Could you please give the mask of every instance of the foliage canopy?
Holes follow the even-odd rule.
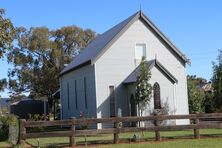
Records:
[[[13,68],[8,71],[9,82],[9,88],[13,97],[18,99],[24,92],[31,92],[29,97],[36,98],[43,98],[48,99],[50,107],[52,104],[52,94],[59,89],[59,75],[60,71],[64,68],[64,64],[68,64],[83,48],[95,38],[95,33],[91,30],[87,29],[85,30],[76,26],[68,26],[55,30],[50,30],[45,27],[39,27],[27,29],[21,27],[17,29],[16,39],[18,42],[17,46],[7,54],[8,61],[13,65]]]
[[[214,91],[214,100],[216,111],[222,111],[222,50],[219,50],[218,56],[217,58],[217,62],[213,62],[213,70],[212,83]]]
[[[188,78],[187,83],[188,91],[188,95],[189,111],[191,113],[197,113],[204,112],[205,93],[204,92],[204,91],[199,88],[198,89],[198,85],[200,85],[202,81],[200,81],[200,78],[196,78],[196,77],[194,78],[191,76],[186,77]]]
[[[0,59],[3,55],[3,53],[4,53],[12,47],[12,43],[15,36],[15,29],[11,21],[9,20],[11,19],[5,18],[5,10],[0,8]]]

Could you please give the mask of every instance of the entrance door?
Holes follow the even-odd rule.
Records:
[[[132,95],[131,93],[130,102],[131,116],[137,116],[137,112],[136,103],[134,97],[133,93]]]
[[[134,96],[135,95],[131,94],[130,101],[130,110],[131,116],[137,116],[137,113],[136,102],[134,98]],[[131,122],[131,127],[136,127],[136,122]]]

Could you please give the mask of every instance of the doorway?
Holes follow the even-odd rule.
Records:
[[[137,113],[136,102],[133,94],[131,94],[130,101],[130,110],[131,116],[137,116]]]
[[[137,111],[136,102],[133,94],[131,94],[130,101],[130,115],[133,116],[137,116]],[[136,127],[136,122],[131,122],[131,127]]]

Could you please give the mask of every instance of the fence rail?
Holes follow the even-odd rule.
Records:
[[[200,137],[199,129],[216,128],[222,128],[222,123],[218,122],[217,123],[205,122],[200,122],[200,120],[207,120],[214,119],[214,121],[221,121],[222,117],[222,113],[213,113],[211,114],[201,114],[179,115],[158,115],[154,116],[134,117],[124,117],[102,118],[96,118],[78,119],[74,119],[54,121],[27,121],[24,119],[20,119],[20,135],[19,141],[20,143],[26,139],[29,138],[52,137],[70,137],[70,146],[75,146],[75,137],[78,136],[94,135],[101,134],[113,134],[113,142],[118,144],[119,140],[119,134],[129,132],[152,131],[156,132],[155,133],[155,138],[157,141],[161,140],[160,131],[173,131],[180,130],[193,129],[195,139]],[[42,127],[47,127],[49,126],[64,126],[71,128],[68,130],[54,131],[44,132],[27,132],[27,128]],[[121,123],[139,122],[141,121],[153,121],[154,126],[141,127],[120,127]],[[106,123],[113,124],[113,128],[94,129],[90,129],[78,130],[76,127],[80,125],[83,126],[88,126],[97,124],[99,123]],[[166,120],[174,120],[176,119],[189,119],[192,124],[184,125],[161,125],[160,122]]]

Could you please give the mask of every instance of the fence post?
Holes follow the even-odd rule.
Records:
[[[26,128],[25,125],[26,120],[24,119],[19,119],[19,137],[18,144],[23,144],[25,141]]]
[[[120,143],[119,142],[119,123],[118,122],[114,122],[114,128],[116,128],[117,132],[114,133],[114,138],[113,141],[114,139],[114,144]]]
[[[160,135],[160,131],[159,130],[155,130],[155,140],[157,141],[161,141]],[[154,122],[155,127],[157,127],[158,128],[160,124],[159,120],[158,120],[157,116],[158,118],[158,114],[153,115],[157,117],[155,119]]]
[[[75,136],[75,117],[73,117],[70,119],[72,123],[71,126],[72,136],[68,137],[70,138],[70,147],[74,147],[76,145]]]
[[[194,120],[194,124],[196,124],[196,128],[194,128],[194,138],[199,139],[200,138],[199,125],[199,119],[198,114],[196,114],[196,118]]]

